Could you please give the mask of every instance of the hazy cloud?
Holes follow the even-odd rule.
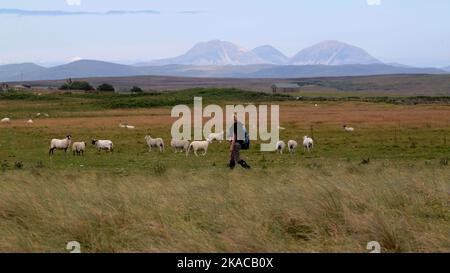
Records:
[[[187,10],[185,11],[181,11],[178,13],[183,14],[200,14],[205,12],[201,10]]]
[[[382,0],[366,0],[367,4],[367,5],[372,6],[380,6],[382,4]]]
[[[137,10],[133,11],[129,10],[115,10],[104,12],[99,12],[77,11],[72,11],[50,10],[32,10],[10,9],[0,9],[0,15],[6,15],[29,16],[65,16],[88,15],[98,15],[102,16],[115,15],[140,14],[159,14],[159,11],[151,10]]]
[[[80,6],[81,4],[81,0],[66,0],[67,5],[72,6]]]

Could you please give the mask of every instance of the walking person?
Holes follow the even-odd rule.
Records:
[[[248,134],[243,124],[237,120],[237,117],[235,113],[234,117],[234,121],[233,125],[229,129],[228,134],[228,138],[230,141],[230,160],[229,165],[230,169],[234,169],[236,162],[244,168],[246,169],[250,169],[250,167],[245,161],[240,158],[240,149],[249,149],[249,139]]]

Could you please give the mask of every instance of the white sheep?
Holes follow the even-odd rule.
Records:
[[[314,144],[314,143],[313,139],[307,136],[304,136],[303,139],[303,145],[304,149],[306,149],[309,153],[312,148],[313,148]]]
[[[131,129],[135,129],[135,126],[126,124],[127,123],[123,124],[121,123],[120,122],[119,127],[124,128]]]
[[[149,152],[153,151],[152,150],[152,148],[159,148],[160,152],[164,152],[164,140],[163,142],[162,138],[153,138],[149,135],[145,136],[145,139],[149,148]]]
[[[276,149],[278,153],[282,154],[284,149],[285,149],[286,145],[284,141],[280,140],[281,141],[278,141],[276,145]]]
[[[9,118],[4,118],[0,120],[1,124],[2,123],[10,124],[11,123],[11,119]]]
[[[83,140],[83,142],[74,142],[72,146],[72,151],[74,156],[77,155],[79,156],[82,155],[84,156],[84,152],[86,148],[86,144]]]
[[[346,132],[353,132],[354,130],[354,128],[353,127],[349,127],[346,125],[343,126],[343,127]]]
[[[98,151],[105,150],[110,151],[108,152],[113,152],[114,148],[113,146],[113,142],[110,140],[102,140],[92,139],[92,144],[95,145]]]
[[[290,153],[291,153],[295,152],[296,148],[297,148],[298,144],[295,140],[289,140],[287,146],[288,144],[288,149]]]
[[[37,113],[36,116],[36,117],[40,117],[41,115],[41,113]]]
[[[174,151],[176,154],[178,150],[185,152],[188,150],[190,142],[187,140],[180,140],[172,139],[171,142],[171,146],[174,150]]]
[[[26,121],[27,124],[33,124],[34,123],[32,119],[28,119],[30,120]]]
[[[188,156],[191,149],[193,150],[195,155],[198,156],[197,152],[198,150],[202,150],[204,151],[203,156],[205,156],[207,152],[208,147],[211,142],[210,140],[206,140],[204,141],[192,141],[186,153],[186,156]]]
[[[66,152],[68,151],[66,150],[70,147],[71,141],[71,135],[67,135],[65,139],[52,139],[50,145],[49,151],[49,155],[53,155],[55,149],[59,150],[63,150]]]
[[[221,133],[211,133],[209,134],[207,139],[210,140],[211,144],[214,140],[221,142],[220,143],[224,140],[224,132],[219,132]]]

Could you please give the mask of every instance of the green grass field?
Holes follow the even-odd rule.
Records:
[[[446,102],[398,104],[385,101],[323,100],[297,100],[289,96],[261,94],[236,90],[194,90],[138,96],[82,94],[16,94],[0,96],[0,117],[12,117],[11,125],[0,124],[0,251],[27,252],[64,252],[67,241],[79,241],[83,252],[211,252],[367,252],[366,245],[369,241],[379,241],[384,252],[446,252],[450,251],[449,220],[450,169],[448,165],[450,154],[450,108]],[[213,143],[205,157],[173,153],[170,147],[171,106],[181,103],[192,104],[193,96],[202,96],[205,103],[273,103],[281,105],[281,140],[295,139],[300,142],[303,135],[313,135],[317,147],[310,154],[300,149],[294,154],[261,153],[258,142],[252,142],[251,149],[241,154],[253,168],[247,171],[238,168],[232,171],[227,168],[228,143]],[[84,157],[77,157],[58,150],[53,158],[48,156],[49,140],[62,137],[71,133],[75,142],[94,138],[114,140],[115,153],[96,152],[90,143]],[[167,147],[165,153],[149,152],[144,139],[145,134],[164,138]],[[342,122],[350,122],[358,129],[352,134],[343,133]],[[119,129],[119,121],[137,125],[135,130]],[[37,112],[48,113],[50,117],[33,118]],[[29,125],[24,122],[31,116],[35,124]],[[371,163],[361,164],[368,157]]]

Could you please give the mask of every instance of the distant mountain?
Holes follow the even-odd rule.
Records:
[[[16,64],[0,65],[0,80],[3,81],[21,80],[23,75],[30,73],[44,71],[47,69],[43,67],[32,63],[23,63],[21,64]]]
[[[290,65],[336,65],[359,64],[371,64],[382,63],[370,55],[364,50],[360,48],[337,41],[325,41],[302,50],[290,59]]]
[[[288,63],[288,58],[281,52],[277,49],[269,45],[265,45],[256,48],[251,51],[267,63],[272,64],[283,65]]]
[[[135,67],[107,62],[92,60],[80,60],[67,64],[39,70],[23,74],[23,80],[51,80],[71,78],[101,77],[108,77],[131,76],[142,75],[141,71]],[[12,81],[16,81],[21,79],[16,77],[15,79],[9,79]]]
[[[139,76],[147,75],[164,76],[201,77],[258,78],[293,78],[316,77],[357,76],[393,74],[442,74],[449,73],[441,69],[405,67],[382,64],[324,65],[305,65],[301,66],[291,65],[278,65],[266,64],[244,65],[223,65],[225,66],[213,65],[204,66],[196,65],[160,65],[139,67],[92,60],[82,60],[50,68],[44,68],[32,64],[0,66],[0,82],[13,82],[45,80],[58,80],[70,78],[118,77]],[[25,68],[30,68],[29,72],[25,72]]]
[[[450,72],[450,66],[446,66],[448,67],[443,67],[442,69],[448,72]]]
[[[152,61],[148,63],[144,63],[136,64],[140,66],[157,65],[179,64],[186,65],[217,65],[221,66],[226,65],[241,65],[260,64],[265,63],[265,61],[252,52],[246,49],[229,42],[217,40],[206,42],[202,42],[197,44],[183,55],[177,57]]]
[[[395,62],[391,63],[385,63],[388,65],[396,67],[409,68],[413,68],[413,66],[405,65],[400,63],[396,63]]]

